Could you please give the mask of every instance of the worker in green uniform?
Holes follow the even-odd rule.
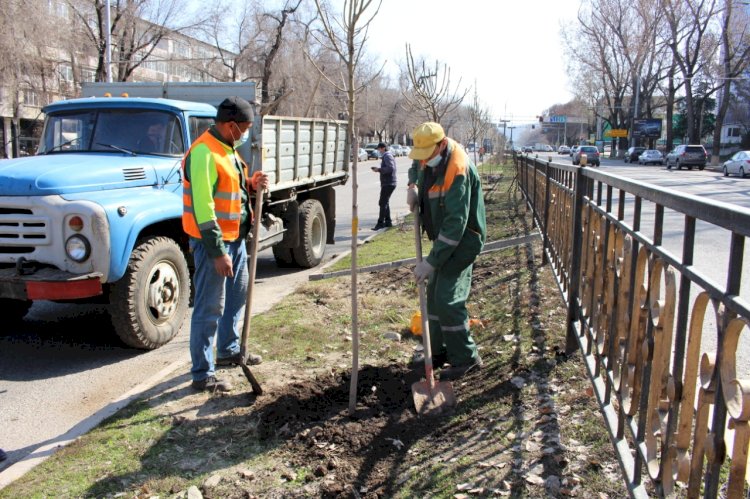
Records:
[[[412,211],[419,210],[422,228],[433,243],[430,253],[414,269],[417,282],[427,281],[427,306],[431,344],[434,352],[434,366],[439,367],[449,363],[440,373],[440,380],[456,380],[471,370],[481,368],[482,361],[469,329],[469,317],[466,304],[471,287],[473,263],[483,247],[486,237],[485,211],[480,180],[476,167],[460,144],[446,136],[441,125],[434,122],[425,122],[416,127],[413,133],[414,146],[408,156],[414,161],[408,173],[407,201]]]

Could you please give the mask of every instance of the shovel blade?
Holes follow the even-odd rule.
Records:
[[[260,385],[251,371],[249,367],[244,362],[239,364],[250,384],[252,388],[253,393],[257,396],[261,396],[263,392]]]
[[[438,414],[443,411],[456,405],[456,399],[454,394],[452,385],[448,382],[437,382],[431,387],[429,381],[423,381],[412,383],[412,390],[413,398],[416,410],[419,415],[429,415]]]

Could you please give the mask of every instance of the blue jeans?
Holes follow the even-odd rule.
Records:
[[[215,271],[213,258],[208,256],[201,242],[191,239],[190,246],[195,261],[194,284],[195,292],[193,313],[191,321],[190,350],[192,365],[191,373],[193,381],[199,381],[214,375],[215,369],[213,349],[215,337],[218,357],[222,358],[237,354],[240,350],[239,340],[240,334],[238,327],[243,318],[249,277],[246,248],[244,239],[225,243],[232,262],[234,277],[230,278],[221,276]]]

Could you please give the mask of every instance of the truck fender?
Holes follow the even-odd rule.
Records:
[[[182,188],[172,192],[162,189],[150,189],[147,194],[142,193],[129,197],[121,203],[112,203],[107,208],[111,231],[111,254],[109,282],[119,281],[124,275],[132,253],[139,238],[144,233],[169,237],[184,247],[184,233],[182,229]],[[179,202],[174,199],[177,195]]]

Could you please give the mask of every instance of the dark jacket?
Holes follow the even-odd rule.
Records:
[[[397,186],[396,167],[396,162],[391,152],[387,150],[383,154],[380,169],[379,168],[381,186]]]

